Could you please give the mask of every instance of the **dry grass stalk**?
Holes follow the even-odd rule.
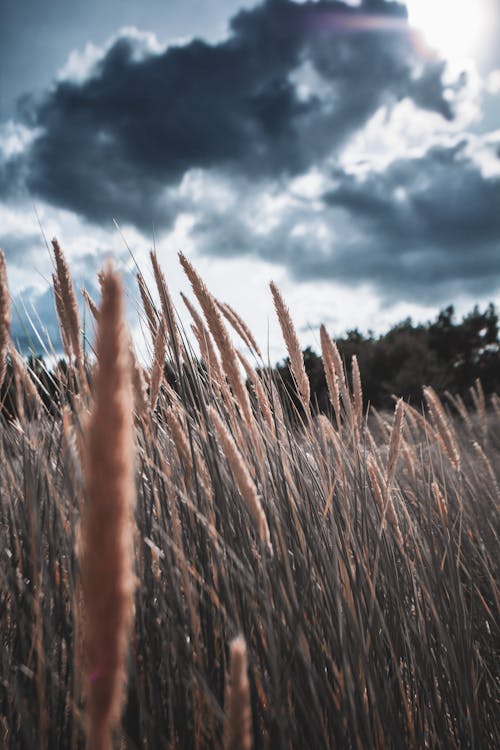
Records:
[[[455,395],[451,394],[448,390],[444,394],[447,399],[452,405],[470,430],[474,429],[473,428],[472,421],[468,411],[462,398],[459,394]]]
[[[320,333],[324,366],[328,367],[330,380],[329,393],[330,394],[330,387],[332,391],[330,398],[335,412],[337,424],[340,430],[342,411],[340,405],[340,398],[345,411],[348,421],[352,421],[352,405],[347,386],[347,382],[344,365],[337,346],[328,334],[325,327],[321,326]]]
[[[184,416],[179,405],[175,404],[171,408],[166,410],[166,420],[170,430],[171,435],[179,455],[182,459],[190,474],[197,472],[197,478],[200,485],[209,499],[212,497],[210,477],[204,460],[197,446],[193,443],[194,457],[192,454],[191,446],[188,437],[188,430]],[[213,509],[211,504],[209,509],[212,514]],[[216,522],[212,515],[211,521]]]
[[[405,415],[407,424],[411,431],[414,441],[417,441],[421,439],[421,430],[427,438],[433,442],[439,442],[440,438],[437,432],[426,417],[410,404],[406,402],[405,407]]]
[[[83,361],[83,353],[81,337],[81,326],[77,300],[72,278],[64,255],[56,238],[53,238],[52,243],[56,265],[56,272],[59,283],[60,299],[62,307],[64,311],[63,316],[65,322],[67,326],[67,339],[70,346],[72,355],[77,361],[80,366]]]
[[[169,409],[166,413],[166,418],[171,434],[179,455],[182,459],[186,466],[191,467],[191,452],[188,439],[187,439],[184,425],[179,422],[179,413]]]
[[[230,467],[237,486],[257,527],[258,533],[262,542],[266,544],[271,553],[272,547],[268,523],[254,482],[251,477],[246,464],[234,440],[213,406],[208,406],[208,413],[213,424],[218,438]]]
[[[141,273],[137,273],[137,280],[142,303],[147,320],[153,342],[156,340],[159,322],[158,319],[158,315],[151,300],[148,288]]]
[[[381,472],[375,460],[370,455],[367,460],[367,470],[374,495],[381,512],[382,520],[382,529],[385,525],[385,518],[387,518],[394,532],[398,544],[402,545],[403,541],[397,517],[394,508],[391,495],[390,486],[385,482]]]
[[[361,378],[357,356],[353,354],[352,361],[352,370],[353,392],[354,413],[357,429],[361,432],[363,416],[363,398]]]
[[[158,259],[155,251],[151,251],[150,256],[156,284],[160,298],[162,309],[164,319],[166,323],[166,331],[168,331],[171,345],[176,358],[181,358],[182,352],[182,345],[176,321],[174,307],[165,277],[160,267]]]
[[[451,463],[457,471],[460,469],[460,455],[458,446],[453,431],[450,426],[446,414],[439,398],[432,387],[424,387],[424,394],[431,416],[438,438],[439,443],[443,451]]]
[[[393,426],[391,432],[388,455],[386,475],[387,484],[391,482],[393,478],[395,470],[401,442],[403,428],[404,410],[404,401],[399,398],[395,410]]]
[[[447,503],[439,487],[438,483],[434,480],[431,484],[431,488],[436,504],[439,514],[443,521],[447,522],[448,514]]]
[[[499,489],[495,473],[491,462],[481,445],[477,441],[473,441],[473,448],[477,456],[481,463],[486,476],[488,477],[489,483],[494,492],[495,496],[499,497]]]
[[[233,390],[234,396],[243,413],[248,425],[252,425],[253,417],[248,394],[240,372],[236,353],[215,301],[201,278],[183,254],[179,254],[180,262],[192,286],[194,292],[202,308],[210,331],[220,352],[223,369]]]
[[[204,323],[202,318],[191,301],[189,300],[183,292],[181,292],[180,295],[183,301],[193,320],[196,327],[201,331],[204,327]]]
[[[204,327],[200,329],[193,323],[192,329],[199,346],[201,357],[207,368],[209,379],[212,383],[215,383],[224,389],[227,388],[226,380],[221,368],[220,363],[208,330]]]
[[[217,302],[219,308],[228,321],[247,347],[257,354],[261,359],[262,357],[261,352],[254,338],[252,333],[246,323],[230,305],[226,303]]]
[[[103,295],[96,347],[98,365],[94,383],[94,405],[87,429],[85,472],[86,501],[82,522],[82,553],[81,566],[85,608],[85,645],[87,677],[88,724],[87,745],[89,750],[110,750],[113,729],[119,721],[126,682],[126,660],[130,630],[133,618],[135,578],[133,571],[133,509],[135,502],[134,463],[133,407],[128,336],[124,324],[123,292],[120,277],[108,266],[101,285]]]
[[[148,410],[148,401],[147,386],[144,374],[144,370],[138,360],[131,336],[129,338],[129,350],[131,361],[132,382],[133,388],[135,409],[138,417],[145,418]]]
[[[332,341],[326,330],[326,327],[322,324],[320,328],[320,335],[323,367],[325,375],[329,397],[334,410],[335,415],[339,429],[341,422],[340,395],[338,383],[338,375],[336,371]]]
[[[342,387],[346,388],[346,383],[347,383],[344,365],[343,361],[335,341],[329,337],[328,337],[331,343],[331,355],[333,359],[334,363],[335,371],[336,372],[341,390],[342,392]]]
[[[289,310],[274,282],[270,282],[270,288],[273,296],[274,304],[290,359],[291,369],[301,401],[307,413],[309,413],[310,391],[310,387],[309,380],[306,373],[303,356],[298,338]]]
[[[163,317],[159,326],[154,344],[154,352],[153,361],[151,369],[150,386],[150,407],[153,412],[155,409],[159,393],[164,376],[164,371],[166,348],[165,321]]]
[[[99,311],[98,307],[94,301],[85,288],[82,288],[81,291],[83,297],[88,306],[93,317],[96,322],[99,318]]]
[[[23,394],[30,400],[32,404],[38,408],[45,408],[38,390],[30,375],[26,364],[23,358],[12,344],[9,347],[9,354],[12,362],[16,384],[18,406],[21,407]]]
[[[482,385],[480,380],[476,379],[475,383],[470,389],[471,396],[475,409],[479,416],[483,438],[487,436],[487,422],[486,401]]]
[[[201,356],[208,370],[210,380],[214,382],[226,391],[226,381],[219,360],[209,333],[201,317],[194,306],[186,296],[181,291],[181,297],[190,314],[193,319],[194,323],[192,327],[193,332],[198,342]]]
[[[230,643],[230,674],[225,693],[225,717],[223,745],[224,750],[251,750],[252,744],[252,721],[249,680],[248,681],[247,650],[244,638],[240,635]]]
[[[4,252],[0,249],[0,389],[4,380],[7,367],[7,354],[10,338],[11,314],[11,303]]]
[[[54,294],[59,330],[64,351],[68,359],[71,360],[72,356],[72,346],[69,337],[69,324],[66,315],[66,311],[63,303],[60,283],[58,275],[54,273],[52,277]]]
[[[260,409],[265,420],[272,433],[274,434],[274,424],[269,399],[262,384],[260,377],[244,356],[238,352],[238,356],[247,376],[251,383],[255,392]]]

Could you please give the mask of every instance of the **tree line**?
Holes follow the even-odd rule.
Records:
[[[336,342],[349,376],[352,357],[357,356],[361,374],[365,404],[369,403],[378,408],[391,408],[394,396],[401,396],[414,405],[420,405],[423,385],[431,385],[439,395],[449,392],[462,397],[467,404],[470,400],[470,388],[478,378],[486,395],[500,392],[500,359],[499,314],[494,304],[489,304],[483,311],[477,306],[459,321],[452,306],[443,309],[434,320],[421,324],[414,324],[410,317],[392,327],[387,333],[377,336],[372,333],[364,334],[357,329],[350,330]],[[40,356],[30,355],[27,368],[48,410],[56,410],[63,387],[68,381],[67,365],[62,359],[55,368],[49,370]],[[320,355],[308,347],[303,351],[306,370],[310,381],[312,406],[319,411],[328,411],[329,403],[327,387]],[[10,417],[16,413],[15,379],[9,362],[5,379],[0,391],[0,411]],[[273,368],[291,399],[296,400],[288,357]],[[172,386],[176,386],[173,369],[166,363],[165,374]]]
[[[421,405],[423,385],[431,385],[440,396],[447,391],[463,398],[467,404],[470,400],[470,388],[478,378],[486,394],[500,392],[500,361],[499,316],[495,304],[489,304],[482,312],[478,306],[458,321],[453,305],[443,309],[434,320],[423,324],[414,324],[410,317],[392,327],[387,333],[377,336],[371,333],[365,335],[355,328],[335,340],[349,376],[352,356],[357,356],[361,374],[365,402],[380,408],[390,408],[395,394],[416,405]],[[321,411],[328,409],[328,395],[321,357],[309,347],[304,352],[305,367],[310,380],[313,404]],[[289,363],[286,359],[276,367],[289,393],[293,393]]]

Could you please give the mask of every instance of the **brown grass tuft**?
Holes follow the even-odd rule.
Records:
[[[267,546],[270,552],[273,552],[267,520],[254,482],[251,477],[246,464],[234,440],[214,407],[209,405],[208,413],[213,424],[218,438],[233,474],[237,486],[257,527],[259,537]]]
[[[83,354],[81,336],[81,326],[77,300],[73,282],[65,256],[56,238],[52,239],[52,245],[54,253],[60,298],[60,303],[64,312],[62,316],[66,327],[67,342],[70,348],[70,353],[80,365],[83,360]]]
[[[133,616],[135,579],[133,571],[133,509],[135,502],[133,417],[129,345],[124,319],[122,282],[116,272],[109,266],[103,276],[101,313],[98,327],[96,347],[98,365],[94,386],[95,400],[87,431],[85,472],[86,500],[82,522],[82,548],[81,569],[85,608],[84,637],[86,654],[88,722],[87,746],[89,750],[108,750],[111,746],[112,731],[119,721],[125,691],[128,642]]]
[[[392,481],[395,470],[400,447],[403,427],[404,411],[405,406],[403,400],[399,398],[395,410],[393,426],[391,431],[386,474],[386,480],[388,484]]]
[[[149,291],[146,285],[144,278],[141,273],[137,273],[137,278],[141,299],[153,342],[155,341],[158,329],[159,321],[157,312],[152,302]]]
[[[444,453],[457,471],[460,469],[460,455],[458,445],[456,441],[454,433],[450,425],[444,409],[440,400],[432,387],[424,387],[424,394],[439,443]]]
[[[330,401],[333,407],[338,426],[340,429],[341,419],[339,380],[339,374],[336,367],[336,361],[333,342],[328,334],[324,325],[320,326],[320,335],[322,355],[322,359],[326,382]]]
[[[95,321],[98,321],[99,315],[99,311],[98,307],[86,289],[82,287],[81,292],[83,297]]]
[[[180,262],[192,286],[194,292],[202,308],[210,331],[220,352],[223,368],[231,386],[237,402],[242,410],[248,425],[252,424],[253,417],[248,394],[240,372],[236,353],[228,333],[225,327],[215,300],[200,277],[186,257],[181,252],[179,256]]]
[[[250,350],[251,350],[261,358],[262,356],[260,349],[257,344],[250,329],[245,322],[229,304],[223,303],[217,301],[219,308],[235,331]]]
[[[247,652],[245,640],[242,636],[238,636],[230,644],[230,675],[225,694],[225,712],[226,718],[224,728],[224,739],[223,744],[224,750],[251,750],[252,744],[252,721],[250,695],[250,689],[247,671]]]
[[[305,369],[303,355],[295,328],[288,308],[274,282],[270,282],[270,287],[273,297],[275,307],[285,342],[290,358],[291,369],[301,401],[307,413],[309,413],[310,391],[310,384]]]
[[[176,321],[174,307],[168,287],[163,273],[160,267],[156,252],[151,251],[150,256],[156,284],[160,298],[165,326],[166,332],[168,332],[171,346],[176,358],[180,358],[182,354],[182,346]]]
[[[154,352],[153,361],[151,369],[150,386],[150,406],[152,411],[154,411],[164,376],[164,369],[166,345],[165,320],[163,317],[158,328],[154,344]]]

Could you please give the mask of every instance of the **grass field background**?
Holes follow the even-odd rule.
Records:
[[[311,408],[309,383],[293,321],[277,287],[271,289],[289,356],[296,399],[288,399],[242,320],[216,302],[190,262],[180,257],[195,294],[188,302],[197,350],[180,326],[162,269],[152,255],[157,289],[153,297],[139,274],[143,321],[151,336],[151,361],[146,368],[138,361],[125,326],[120,278],[110,267],[100,277],[103,301],[86,300],[98,334],[95,352],[84,356],[76,296],[63,252],[54,242],[56,300],[67,364],[58,374],[56,407],[46,408],[36,377],[9,340],[10,307],[4,261],[0,281],[0,370],[16,387],[15,415],[2,415],[0,431],[0,744],[6,748],[213,748],[496,748],[500,744],[498,659],[499,655],[498,534],[500,402],[497,396],[485,397],[479,382],[472,388],[470,409],[458,398],[444,406],[432,388],[423,389],[422,408],[396,401],[392,413],[368,409],[356,360],[344,362],[324,328],[320,334],[330,404],[323,415]]]

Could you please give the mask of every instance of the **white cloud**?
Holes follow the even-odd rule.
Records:
[[[137,62],[153,54],[159,54],[164,51],[165,45],[161,44],[154,32],[144,32],[133,26],[129,26],[121,28],[110,37],[106,41],[101,47],[90,41],[80,50],[72,50],[63,66],[57,71],[56,82],[67,80],[77,83],[81,83],[90,77],[96,65],[106,54],[119,39],[127,38],[134,42],[132,49],[132,59]]]
[[[20,154],[28,148],[39,132],[35,129],[31,129],[20,123],[12,120],[0,123],[0,160],[7,160]]]
[[[404,98],[396,106],[383,106],[378,109],[363,128],[354,133],[345,146],[340,156],[340,163],[343,168],[353,173],[362,174],[369,171],[382,171],[393,161],[400,158],[417,157],[423,154],[434,145],[448,145],[467,135],[472,127],[481,121],[482,113],[482,98],[484,87],[475,67],[471,65],[467,73],[467,82],[459,85],[455,78],[450,78],[446,92],[455,112],[455,119],[447,121],[437,113],[421,109],[409,98]]]
[[[489,73],[486,82],[486,89],[489,94],[493,96],[500,93],[500,68]]]
[[[75,83],[81,83],[89,77],[95,65],[103,54],[103,49],[91,42],[87,42],[85,46],[82,50],[72,50],[63,66],[58,71],[56,77],[57,81],[69,80]]]
[[[479,165],[482,174],[485,179],[500,177],[500,161],[499,157],[500,143],[500,128],[499,130],[480,136],[470,136],[466,151],[466,155]]]

